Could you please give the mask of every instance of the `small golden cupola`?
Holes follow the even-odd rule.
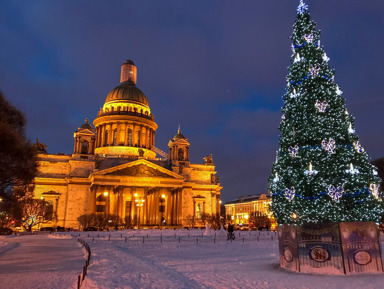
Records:
[[[155,141],[155,132],[158,127],[150,110],[147,98],[143,92],[136,86],[137,76],[137,68],[132,60],[126,60],[121,67],[120,85],[111,90],[106,99],[104,104],[93,123],[95,127],[97,134],[95,153],[97,155],[107,156],[136,157],[140,156],[151,159],[157,157],[154,151]]]
[[[189,163],[189,148],[190,144],[188,141],[181,132],[180,125],[177,132],[177,133],[173,138],[173,139],[169,141],[168,146],[170,151],[169,155],[169,159],[172,163],[172,164],[176,165],[181,164],[179,163],[185,164]]]
[[[94,154],[95,145],[96,137],[95,129],[88,123],[88,118],[86,118],[84,124],[80,126],[76,132],[74,134],[74,154]]]

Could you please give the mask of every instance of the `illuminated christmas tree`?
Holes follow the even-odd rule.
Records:
[[[282,120],[279,128],[281,132],[280,145],[272,171],[270,179],[270,190],[272,194],[271,210],[279,224],[302,224],[308,222],[336,222],[369,221],[379,222],[383,210],[382,193],[377,189],[380,182],[376,168],[370,164],[368,155],[360,143],[354,129],[354,119],[346,110],[344,100],[341,96],[342,92],[334,81],[334,72],[328,64],[329,59],[320,44],[320,31],[316,29],[316,23],[311,20],[307,5],[301,0],[292,36],[292,54],[287,81],[286,93],[283,97],[284,101]]]

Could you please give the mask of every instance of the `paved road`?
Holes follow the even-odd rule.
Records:
[[[85,262],[83,251],[75,239],[56,239],[41,235],[31,235],[27,236],[19,236],[11,238],[0,238],[0,289],[16,289],[20,288],[25,289],[59,289],[76,288],[77,280],[77,275],[79,275]],[[5,242],[8,245],[4,246]]]

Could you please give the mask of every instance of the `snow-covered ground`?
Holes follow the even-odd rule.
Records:
[[[0,288],[5,289],[35,289],[72,288],[76,288],[77,280],[77,276],[82,272],[82,268],[85,262],[84,252],[75,238],[53,238],[46,235],[27,235],[25,236],[14,236],[0,237]]]
[[[92,253],[91,262],[82,287],[90,289],[101,288],[160,288],[165,289],[186,288],[306,288],[337,289],[341,288],[358,289],[382,288],[384,281],[384,274],[377,274],[346,276],[318,275],[291,273],[279,268],[278,245],[276,233],[255,231],[249,232],[236,232],[236,240],[232,242],[226,240],[226,232],[201,230],[129,230],[112,232],[72,232],[72,241],[64,238],[70,238],[71,233],[59,233],[56,239],[43,236],[22,236],[28,237],[27,241],[35,246],[42,241],[49,251],[55,250],[49,242],[70,242],[74,244],[79,234],[90,245]],[[57,268],[67,280],[73,280],[72,283],[53,283],[46,287],[16,286],[1,287],[4,280],[10,282],[14,279],[24,278],[26,285],[29,278],[45,280],[51,278],[46,272],[50,270],[34,269],[36,276],[22,271],[14,272],[12,268],[18,268],[16,260],[20,259],[15,250],[19,247],[9,248],[5,253],[1,253],[1,245],[18,238],[0,238],[0,288],[75,288],[76,275],[84,263],[84,253],[80,250],[69,251],[69,257],[77,253],[80,263],[73,263],[70,268],[67,264],[59,269],[62,260],[56,260],[57,264],[47,260],[48,256],[40,248],[34,253],[31,247],[31,259],[35,259],[34,265],[28,266],[40,267],[39,262],[44,261]],[[60,254],[68,249],[56,248]]]
[[[83,286],[90,289],[99,288],[205,288],[315,288],[323,289],[356,288],[382,288],[384,280],[384,274],[376,274],[353,276],[331,276],[291,273],[279,268],[279,263],[277,233],[252,231],[253,232],[236,232],[236,240],[232,242],[226,241],[226,232],[201,230],[138,230],[134,231],[91,233],[81,233],[81,237],[90,244],[92,252],[91,263]]]

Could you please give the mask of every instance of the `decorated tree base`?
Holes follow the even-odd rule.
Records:
[[[304,273],[346,275],[353,274],[376,273],[383,273],[383,266],[380,247],[380,241],[378,228],[374,222],[349,222],[347,223],[321,223],[319,224],[311,223],[300,226],[294,225],[282,225],[278,227],[280,260],[280,267],[292,271]]]

